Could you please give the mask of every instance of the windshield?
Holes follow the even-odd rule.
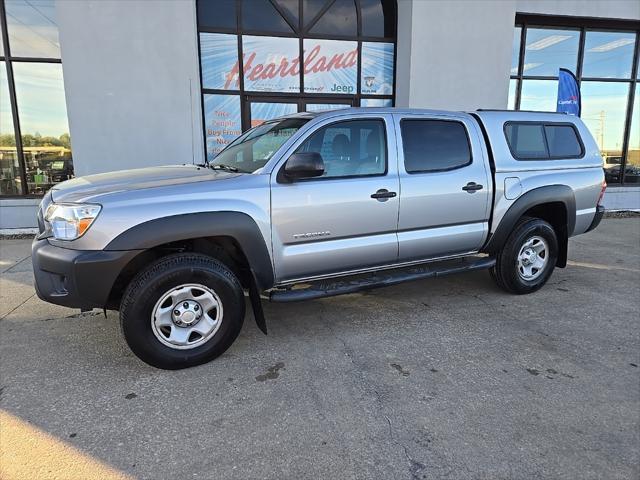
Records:
[[[232,142],[209,163],[210,168],[227,168],[246,173],[251,173],[263,167],[280,147],[310,119],[307,118],[288,118],[286,119],[266,122],[249,130]]]

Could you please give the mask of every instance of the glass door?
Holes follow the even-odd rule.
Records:
[[[251,128],[259,125],[269,120],[303,111],[312,112],[317,112],[347,108],[353,106],[353,99],[317,97],[306,98],[254,95],[249,96],[245,96],[245,101],[248,108],[244,110],[247,117],[244,122],[245,128]]]
[[[328,110],[333,110],[347,108],[353,106],[352,100],[348,99],[338,99],[316,98],[310,99],[303,99],[302,104],[302,111],[312,112],[316,112]]]
[[[298,112],[299,106],[298,100],[294,98],[254,97],[250,96],[246,98],[250,107],[245,110],[249,117],[246,124],[251,128],[259,125],[269,120]]]

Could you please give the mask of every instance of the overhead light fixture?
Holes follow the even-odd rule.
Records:
[[[591,48],[587,51],[592,52],[596,52],[598,53],[605,52],[631,44],[633,44],[635,40],[630,38],[620,39],[616,40]]]
[[[526,46],[526,50],[535,50],[533,51],[541,50],[548,47],[556,44],[566,40],[573,37],[570,35],[550,35],[532,43]]]

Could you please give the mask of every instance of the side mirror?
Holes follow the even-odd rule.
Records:
[[[321,155],[317,152],[303,152],[299,153],[295,153],[289,157],[284,166],[283,174],[290,181],[292,180],[317,177],[322,176],[324,172],[324,163]]]

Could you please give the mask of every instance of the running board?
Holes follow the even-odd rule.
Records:
[[[377,271],[371,274],[345,277],[336,279],[311,282],[297,285],[284,289],[274,289],[268,294],[271,302],[293,302],[347,294],[369,289],[391,286],[409,281],[441,276],[490,268],[495,265],[496,261],[494,257],[466,257],[458,259],[436,262],[398,269]]]

